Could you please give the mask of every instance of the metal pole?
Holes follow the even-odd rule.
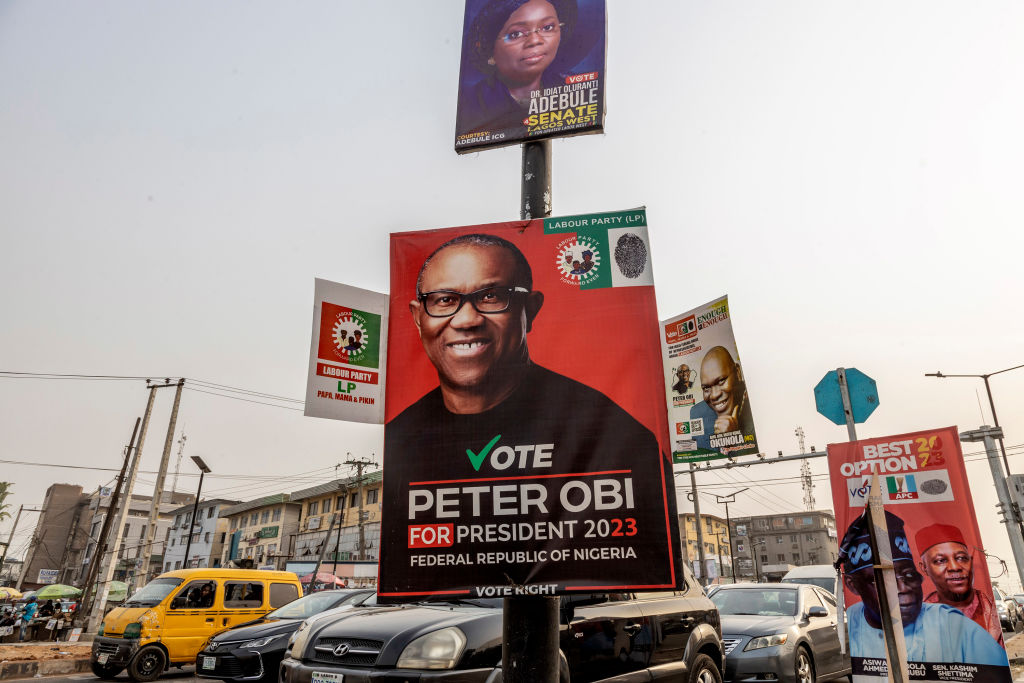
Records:
[[[840,367],[837,370],[838,379],[845,417],[850,441],[856,441],[857,437],[854,419],[852,413],[852,409],[846,377],[845,368]]]
[[[697,491],[695,475],[695,467],[693,463],[690,464],[691,491],[690,496],[694,506],[695,522],[698,546],[698,559],[700,571],[700,581],[701,585],[707,585],[706,576],[706,568],[702,526],[701,525],[701,519],[699,499]]]
[[[149,577],[153,545],[156,540],[161,500],[169,462],[184,381],[183,377],[178,381],[159,469],[156,480],[150,512],[149,523],[147,530],[147,539],[142,551],[142,563],[139,573],[144,580]],[[163,551],[166,555],[166,547]],[[188,558],[186,554],[186,563]]]
[[[729,513],[728,501],[724,503],[726,509],[727,519],[727,528],[729,544],[729,549],[733,583],[736,583],[736,566],[733,545],[733,539],[730,514]]]
[[[559,674],[559,598],[554,596],[517,596],[504,598],[502,659],[503,679],[508,683],[526,683],[557,682]],[[522,149],[522,169],[520,215],[523,220],[548,217],[552,213],[551,172],[551,140],[524,142]]]
[[[335,522],[339,516],[336,510],[331,516],[330,525],[320,548],[317,561],[310,580],[309,587],[306,594],[314,592],[314,588],[319,573],[329,540],[331,533],[333,530]]]
[[[193,532],[196,521],[197,513],[205,471],[201,469],[199,482],[188,531],[188,535],[183,565],[186,569],[189,565],[190,560],[189,556]]]
[[[13,537],[21,516],[24,506],[25,505],[20,505],[13,524],[13,525],[9,534],[7,542],[5,543],[3,552],[0,556],[0,572],[2,572],[3,566],[7,556],[11,544],[13,540]]]

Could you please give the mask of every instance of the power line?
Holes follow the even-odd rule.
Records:
[[[292,410],[301,411],[305,408],[287,406],[248,399],[237,396],[233,396],[229,394],[223,394],[185,386],[184,389],[190,391],[241,401],[285,409]],[[292,399],[283,399],[287,401]]]

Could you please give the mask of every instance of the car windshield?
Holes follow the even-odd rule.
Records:
[[[160,603],[172,590],[184,581],[180,578],[157,578],[147,584],[122,604],[126,607],[154,606]]]
[[[348,598],[352,597],[352,593],[326,592],[317,592],[299,598],[278,609],[272,611],[266,615],[265,619],[304,619],[331,608]]]
[[[751,589],[721,589],[714,593],[710,598],[722,615],[794,616],[797,614],[797,590],[789,590],[750,588]]]
[[[836,585],[836,579],[833,577],[807,577],[803,578],[784,578],[781,583],[796,584],[803,584],[814,585],[833,593]]]

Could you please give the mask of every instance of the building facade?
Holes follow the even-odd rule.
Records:
[[[163,556],[167,531],[173,523],[173,512],[184,504],[194,502],[194,494],[165,491],[161,497],[157,520],[157,528],[151,555],[148,576],[140,576],[142,557],[146,543],[153,496],[132,495],[130,501],[115,567],[114,580],[123,581],[135,586],[143,585],[163,571]],[[85,580],[90,562],[94,558],[99,537],[110,506],[110,489],[103,488],[90,495],[81,519],[85,540],[81,551],[72,554],[69,572],[74,571],[67,583],[78,585]],[[116,509],[112,524],[117,524]],[[109,533],[117,533],[112,527]]]
[[[76,544],[82,540],[80,526],[88,497],[84,495],[82,486],[67,484],[53,484],[47,489],[43,504],[24,561],[17,585],[20,590],[36,589],[48,583],[69,583],[68,570],[70,557]]]
[[[338,563],[359,562],[375,562],[379,559],[381,471],[364,474],[362,483],[355,477],[341,479],[292,493],[291,499],[302,504],[302,514],[292,559],[298,562],[317,562],[321,548],[326,539],[327,547],[322,549],[327,571]],[[333,572],[340,577],[346,572]]]
[[[705,562],[714,564],[714,576],[732,578],[732,561],[729,553],[730,537],[728,526],[725,519],[712,515],[701,514],[701,520]],[[684,559],[698,577],[704,577],[706,572],[696,568],[699,557],[699,545],[695,515],[691,513],[678,514],[681,541]]]
[[[283,569],[292,551],[291,541],[298,530],[302,505],[291,501],[289,494],[283,493],[264,497],[225,508],[220,513],[227,523],[227,533],[221,553],[221,566],[243,566],[256,568]]]
[[[221,567],[223,559],[223,549],[230,521],[221,515],[224,510],[239,503],[237,500],[214,499],[201,501],[196,509],[195,525],[192,519],[194,504],[184,505],[173,511],[174,521],[168,530],[165,547],[163,571],[185,568]],[[189,545],[188,531],[191,525],[192,531],[191,545]],[[189,559],[184,558],[187,549]]]
[[[732,518],[733,546],[737,564],[737,578],[745,580],[771,581],[781,579],[784,574],[794,567],[819,564],[832,564],[838,558],[838,541],[834,514],[828,511],[810,511],[781,514]]]

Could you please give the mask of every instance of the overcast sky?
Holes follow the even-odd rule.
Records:
[[[458,0],[374,2],[0,2],[0,370],[187,378],[296,399],[304,394],[315,276],[386,293],[388,232],[517,219],[521,151],[515,147],[458,157],[452,150],[463,6]],[[949,425],[967,429],[991,420],[981,380],[925,378],[924,372],[984,373],[1024,363],[1022,224],[1024,217],[1024,43],[1020,39],[1024,5],[1010,2],[656,2],[609,0],[606,134],[553,142],[555,215],[647,207],[660,316],[666,318],[728,293],[760,442],[766,453],[797,453],[796,426],[819,451],[847,433],[815,413],[812,389],[826,371],[855,366],[877,380],[882,404],[860,431],[865,438]],[[348,455],[381,460],[383,428],[302,417],[300,404],[247,395],[270,406],[187,390],[178,422],[187,435],[179,489],[195,490],[191,455],[202,455],[214,472],[203,493],[244,499],[328,481]],[[40,504],[51,483],[107,484],[147,398],[143,381],[69,381],[0,378],[0,479],[14,482],[11,506]],[[734,515],[800,510],[795,466],[770,465],[699,478],[708,493],[752,486],[730,510]],[[1024,375],[1024,369],[991,379],[1014,473],[1024,470]],[[968,466],[983,537],[989,551],[1013,564],[987,465],[970,454]],[[144,450],[143,471],[157,468],[173,391],[163,389]],[[818,508],[832,508],[822,459],[812,461]],[[36,518],[28,514],[12,546],[21,553]],[[142,473],[136,492],[152,493],[154,474]],[[94,468],[73,469],[14,464],[10,461]]]

